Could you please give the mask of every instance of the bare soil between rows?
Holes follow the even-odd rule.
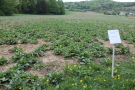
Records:
[[[52,71],[62,71],[66,64],[67,63],[75,63],[75,64],[79,62],[80,61],[76,58],[72,59],[65,59],[63,56],[59,55],[55,55],[52,50],[48,50],[50,51],[46,51],[44,54],[46,55],[42,57],[39,57],[40,61],[41,59],[43,63],[48,66],[48,68],[44,68],[41,70],[39,70],[39,71],[32,68],[27,69],[26,72],[29,73],[36,75],[40,77],[43,77],[48,73]],[[51,44],[51,42],[44,42],[43,40],[39,39],[37,44],[33,44],[27,43],[29,44],[24,44],[8,45],[0,45],[0,57],[4,56],[5,57],[11,62],[8,63],[10,64],[0,66],[0,71],[7,70],[15,65],[14,64],[11,60],[10,60],[12,55],[13,54],[8,51],[13,48],[15,46],[22,47],[23,51],[24,52],[28,53],[34,51],[35,49],[36,48],[43,45],[44,44]],[[130,56],[122,55],[117,55],[115,56],[116,60],[122,61],[120,60],[127,60],[131,58]],[[125,46],[129,46],[132,53],[135,54],[135,49],[134,45],[130,44],[126,44],[125,41],[122,41],[122,44]],[[100,40],[98,41],[102,42],[105,47],[112,47],[112,45],[110,45],[109,41]],[[95,63],[98,64],[99,64],[99,60],[101,59],[95,59]]]

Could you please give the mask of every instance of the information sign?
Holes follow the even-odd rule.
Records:
[[[108,30],[108,32],[110,43],[111,44],[121,43],[120,34],[119,36],[119,31],[117,30]]]

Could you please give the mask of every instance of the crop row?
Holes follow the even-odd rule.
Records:
[[[107,88],[116,89],[133,89],[135,86],[134,82],[135,82],[133,75],[134,75],[134,72],[128,65],[126,69],[124,66],[124,63],[122,67],[117,67],[115,71],[115,77],[110,78],[110,67],[111,63],[110,60],[110,56],[112,53],[112,48],[108,47],[104,47],[103,42],[99,41],[99,39],[106,41],[108,41],[107,29],[108,30],[111,28],[120,30],[121,39],[126,40],[126,43],[135,44],[135,30],[134,32],[135,27],[130,27],[129,28],[130,24],[111,22],[95,20],[91,21],[87,20],[83,20],[67,19],[68,20],[60,19],[55,19],[51,20],[47,20],[39,23],[40,22],[29,25],[26,25],[19,27],[12,31],[12,30],[0,30],[0,45],[6,45],[4,44],[12,45],[20,43],[23,44],[31,43],[35,44],[38,43],[38,39],[41,39],[46,42],[51,42],[53,43],[48,45],[44,44],[40,46],[33,51],[29,53],[23,53],[21,47],[14,47],[9,51],[13,54],[10,60],[16,64],[8,70],[0,72],[0,85],[6,87],[10,90],[16,90],[20,89],[27,90],[41,90],[45,89],[50,90],[56,89],[63,90],[71,90],[70,87],[74,90],[78,90],[78,88],[82,89],[82,90],[87,88],[87,90],[94,89],[103,89]],[[46,75],[47,77],[40,78],[34,75],[23,72],[30,67],[32,67],[39,70],[45,67],[41,61],[35,57],[40,57],[44,56],[46,50],[53,50],[55,55],[62,55],[66,58],[78,58],[81,64],[73,65],[75,64],[66,65],[65,69],[61,72],[52,72]],[[131,56],[132,54],[129,47],[124,47],[123,44],[116,44],[117,51],[116,49],[116,54],[121,55],[127,55]],[[7,57],[0,57],[0,65],[4,65],[8,63]],[[93,62],[95,58],[104,58],[100,61],[101,65],[95,65]],[[130,65],[133,69],[135,64],[133,59]],[[124,80],[125,79],[129,80],[126,83]],[[92,82],[96,82],[94,84],[90,85]],[[102,77],[105,73],[106,77]],[[119,81],[123,79],[122,83]],[[67,83],[73,83],[70,85]],[[72,76],[71,77],[67,78],[68,76]],[[71,79],[72,78],[76,79]]]

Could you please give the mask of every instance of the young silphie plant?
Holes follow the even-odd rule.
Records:
[[[47,74],[48,80],[49,78],[49,83],[53,85],[54,86],[60,85],[59,84],[62,80],[63,82],[64,77],[63,79],[63,75],[62,72],[51,72]]]
[[[22,52],[22,48],[21,47],[13,46],[15,47],[9,50],[11,53],[18,52]]]
[[[39,41],[35,38],[31,38],[30,40],[29,38],[29,42],[32,44],[37,44],[38,42]]]
[[[85,45],[80,42],[80,43],[71,44],[65,48],[63,49],[63,53],[64,57],[68,58],[72,58],[76,56],[80,55],[80,53],[84,51],[85,47]]]
[[[12,61],[15,62],[19,61],[21,58],[25,58],[26,54],[21,52],[17,52],[13,54],[11,58]]]
[[[112,62],[110,58],[103,58],[105,59],[101,59],[100,62],[101,64],[107,66],[111,66],[112,64]]]
[[[4,56],[0,58],[0,65],[4,65],[8,64],[9,61],[4,57]]]
[[[0,39],[0,45],[1,45],[5,44],[5,40],[4,39]]]
[[[26,44],[30,41],[26,38],[24,38],[20,40],[21,44]]]
[[[88,50],[83,50],[85,51],[81,53],[78,57],[81,62],[79,63],[82,64],[90,64],[91,62],[94,58],[94,54]]]
[[[18,61],[17,62],[15,66],[14,68],[13,66],[14,69],[19,70],[25,70],[29,68],[30,67],[35,67],[37,70],[38,69],[42,68],[42,64],[40,63],[42,63],[39,59],[32,57],[28,58],[23,58]],[[36,68],[35,65],[38,65],[38,67]],[[40,68],[39,66],[40,64]]]
[[[91,50],[95,57],[99,58],[102,57],[106,57],[106,52],[105,54],[106,50],[104,46],[103,46],[99,43],[93,43],[93,44],[89,46],[90,51]]]
[[[40,57],[44,56],[44,52],[42,50],[38,49],[37,49],[32,52],[31,53],[32,56],[36,57]]]
[[[33,88],[37,86],[33,83],[36,83],[38,80],[39,79],[38,76],[33,75],[29,73],[27,73],[23,71],[21,71],[9,69],[9,70],[1,72],[0,73],[0,79],[1,77],[0,81],[0,85],[6,86],[5,87],[9,90],[17,90],[21,89],[26,90],[34,90],[32,89],[26,89],[29,88]]]
[[[16,39],[12,38],[7,38],[6,40],[5,38],[5,43],[9,45],[13,45],[18,43]]]

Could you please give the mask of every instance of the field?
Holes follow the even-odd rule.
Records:
[[[84,13],[78,12],[70,12],[65,15],[27,15],[17,14],[13,16],[1,16],[0,19],[0,90],[62,90],[134,90],[135,88],[135,33],[135,21],[134,17],[118,16],[108,15],[99,14],[101,13],[89,12]],[[111,77],[111,71],[112,49],[112,45],[110,45],[108,37],[107,30],[115,30],[117,29],[119,30],[122,42],[121,44],[116,44],[115,55],[115,62],[114,77]]]

